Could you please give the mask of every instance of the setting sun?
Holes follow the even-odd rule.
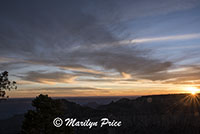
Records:
[[[186,90],[188,91],[193,95],[194,95],[198,92],[200,92],[198,91],[200,90],[195,87],[187,87]]]
[[[194,95],[197,93],[193,91],[192,90],[191,94]]]

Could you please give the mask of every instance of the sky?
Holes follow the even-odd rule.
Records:
[[[0,72],[9,71],[9,80],[15,80],[19,89],[6,92],[11,97],[34,97],[39,94],[47,94],[54,97],[74,96],[78,97],[83,96],[127,96],[138,95],[161,94],[169,94],[189,92],[190,89],[200,89],[200,39],[200,0],[103,0],[42,0],[20,0],[16,1],[12,0],[1,0],[0,5]]]

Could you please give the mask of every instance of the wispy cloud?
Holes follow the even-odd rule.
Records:
[[[7,70],[11,75],[20,79],[19,83],[22,88],[37,87],[51,84],[51,86],[62,86],[63,84],[70,85],[76,84],[78,86],[93,85],[95,89],[99,84],[101,87],[109,85],[117,87],[118,83],[126,83],[131,84],[142,80],[146,81],[172,83],[185,83],[189,80],[199,80],[199,72],[194,69],[186,69],[187,73],[181,70],[177,72],[173,70],[168,71],[176,65],[177,57],[179,62],[183,59],[191,60],[199,57],[198,41],[194,43],[196,48],[193,48],[190,53],[188,49],[184,48],[187,44],[177,46],[175,42],[170,42],[171,44],[164,47],[156,46],[157,47],[141,48],[134,46],[141,43],[158,42],[161,44],[168,41],[182,41],[196,39],[200,39],[200,32],[197,27],[199,26],[199,10],[192,11],[198,4],[199,0],[169,0],[161,2],[158,0],[110,0],[94,1],[88,0],[84,1],[60,1],[62,2],[49,1],[38,2],[34,1],[28,2],[24,1],[14,3],[8,2],[2,2],[0,6],[1,11],[0,14],[0,70]],[[86,94],[86,89],[81,88],[67,89],[59,89],[60,95],[70,93],[74,95]],[[88,88],[88,94],[96,95],[103,94],[102,90],[92,89],[92,93]],[[165,54],[167,58],[151,55],[152,51],[158,55]],[[170,47],[177,48],[180,53],[172,52]],[[177,29],[180,33],[192,33],[188,34],[176,35]],[[162,54],[159,49],[166,49]],[[190,20],[183,23],[185,19]],[[186,23],[188,27],[185,30]],[[38,90],[34,93],[40,93]],[[194,21],[196,25],[192,25]],[[175,81],[171,81],[174,77]],[[177,27],[178,24],[182,27]],[[189,9],[191,13],[188,13]],[[190,43],[190,47],[193,47]]]
[[[70,83],[74,82],[75,78],[76,80],[76,76],[74,76],[74,75],[62,72],[52,72],[46,73],[48,72],[41,72],[43,73],[39,72],[33,71],[26,73],[26,75],[24,76],[17,76],[20,77],[22,80],[27,81],[39,83],[46,84],[66,83]]]
[[[167,41],[182,40],[196,39],[200,39],[200,33],[195,33],[193,34],[176,35],[168,36],[157,37],[145,38],[141,38],[130,40],[125,40],[120,42],[120,44],[124,44],[135,43],[139,43],[154,42]]]

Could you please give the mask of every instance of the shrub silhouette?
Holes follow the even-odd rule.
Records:
[[[5,71],[1,73],[0,76],[0,99],[5,97],[6,93],[5,90],[17,89],[15,88],[17,88],[16,83],[15,81],[11,81],[13,82],[9,81],[8,77],[8,73],[9,72]],[[8,96],[7,97],[8,99]]]
[[[22,134],[70,134],[73,132],[71,128],[70,127],[66,127],[63,123],[63,126],[59,128],[57,128],[53,125],[52,121],[53,123],[54,118],[63,116],[62,103],[61,104],[60,100],[54,100],[49,97],[47,96],[49,95],[40,95],[37,97],[32,102],[32,106],[36,107],[35,108],[35,110],[30,110],[25,114],[25,118],[22,125]]]

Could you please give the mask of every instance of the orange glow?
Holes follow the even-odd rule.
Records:
[[[193,95],[194,95],[198,92],[200,92],[198,91],[200,90],[195,87],[187,87],[186,90],[188,91]]]
[[[191,94],[194,95],[197,93],[193,91],[192,90]]]

